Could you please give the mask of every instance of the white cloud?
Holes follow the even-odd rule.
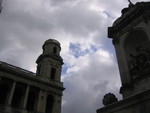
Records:
[[[44,41],[50,38],[54,38],[60,42],[62,48],[61,55],[63,58],[65,63],[62,78],[64,82],[66,90],[64,91],[63,102],[63,113],[90,113],[95,112],[96,109],[102,106],[101,101],[102,98],[105,93],[112,92],[118,95],[120,84],[120,80],[116,61],[114,57],[114,52],[113,47],[111,44],[110,39],[107,39],[107,27],[112,25],[112,23],[117,17],[121,15],[121,9],[128,6],[127,0],[62,0],[3,0],[3,9],[0,15],[0,60],[10,63],[35,72],[36,68],[35,62],[37,57],[42,53],[42,45]],[[78,58],[74,55],[78,50],[72,50],[75,48],[70,49],[70,43],[75,44],[79,44],[79,53]],[[133,0],[134,3],[141,0]]]
[[[101,49],[96,52],[90,53],[75,59],[74,57],[70,58],[71,62],[75,66],[68,68],[68,73],[64,75],[63,74],[63,79],[64,83],[67,88],[65,92],[64,91],[64,96],[63,98],[65,102],[65,104],[63,104],[63,112],[68,112],[77,113],[75,112],[82,113],[88,113],[95,112],[96,108],[97,110],[100,105],[102,105],[100,99],[102,99],[104,94],[109,92],[109,90],[116,94],[118,92],[120,84],[119,79],[116,62],[115,64],[114,59],[114,58],[112,54],[108,53],[108,51],[102,50]],[[78,109],[76,108],[78,105]],[[70,61],[66,62],[69,63],[69,62]]]

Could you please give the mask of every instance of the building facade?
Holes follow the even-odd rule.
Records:
[[[61,48],[59,42],[53,39],[49,39],[44,43],[43,48],[43,52],[38,58],[36,62],[37,64],[37,72],[35,73],[28,71],[12,65],[2,62],[0,62],[0,113],[61,113],[61,108],[62,94],[64,89],[63,84],[60,79],[61,75],[61,69],[63,64],[63,60],[60,55]]]
[[[108,38],[112,38],[115,49],[119,68],[121,81],[122,85],[120,89],[120,93],[122,94],[123,98],[121,101],[112,101],[110,100],[115,100],[115,96],[114,98],[111,94],[105,96],[105,103],[109,103],[104,107],[97,110],[97,113],[149,113],[150,111],[150,2],[139,2],[133,5],[130,1],[129,7],[123,9],[121,17],[120,17],[113,23],[112,27],[108,27]]]

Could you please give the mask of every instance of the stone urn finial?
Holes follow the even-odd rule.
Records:
[[[104,106],[106,106],[118,101],[118,100],[114,94],[110,93],[109,93],[105,95],[104,94],[103,102]]]

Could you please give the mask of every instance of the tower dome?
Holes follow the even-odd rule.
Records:
[[[43,53],[46,54],[51,55],[49,54],[53,55],[51,54],[59,55],[59,54],[61,50],[60,44],[57,40],[53,39],[47,39],[49,40],[45,41],[45,44],[44,42],[42,49],[43,47]]]

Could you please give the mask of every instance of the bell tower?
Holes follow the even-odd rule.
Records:
[[[60,55],[61,47],[60,48],[60,43],[57,41],[53,39],[50,39],[46,41],[45,42],[43,45],[43,52],[38,58],[36,62],[38,64],[37,67],[37,73],[36,71],[37,76],[42,77],[40,78],[48,81],[55,81],[59,82],[60,81],[61,73],[61,66],[63,65],[63,61]]]
[[[125,98],[133,95],[138,94],[147,90],[150,89],[150,2],[141,2],[134,4],[130,3],[128,7],[123,9],[121,17],[118,18],[111,27],[108,28],[108,38],[112,38],[113,42],[116,52],[117,59],[119,67],[120,74],[122,85],[121,89],[120,87],[120,92],[123,96]]]
[[[38,107],[38,113],[61,113],[61,107],[62,93],[64,89],[63,86],[63,84],[60,79],[61,79],[61,71],[63,63],[63,59],[61,58],[60,53],[61,49],[60,44],[59,42],[53,39],[48,39],[43,45],[43,52],[38,58],[36,62],[37,64],[37,70],[36,74],[37,78],[44,82],[48,88],[45,89],[44,86],[41,90],[40,88],[39,97],[39,103],[37,109]]]

